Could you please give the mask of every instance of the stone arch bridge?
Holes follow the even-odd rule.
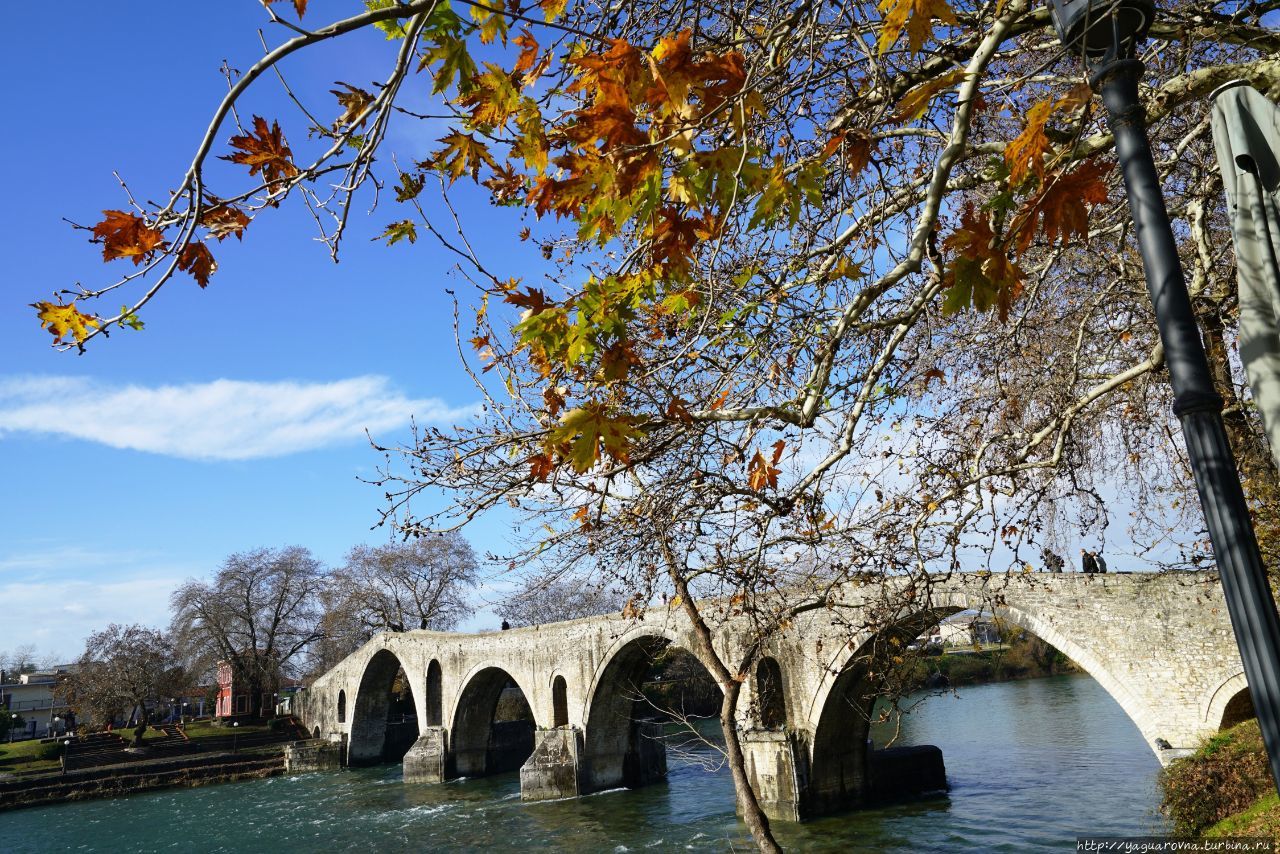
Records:
[[[339,744],[349,765],[380,761],[387,738],[391,682],[402,668],[411,690],[418,734],[403,760],[406,782],[436,782],[457,776],[475,776],[515,767],[496,741],[492,723],[499,696],[514,683],[526,697],[535,727],[533,742],[516,756],[525,799],[557,798],[649,782],[666,773],[662,741],[649,738],[629,683],[666,644],[691,649],[691,629],[680,608],[653,609],[641,620],[604,616],[500,632],[468,634],[415,631],[379,634],[323,676],[298,698],[298,716],[317,737]],[[940,618],[967,608],[983,608],[1051,643],[1086,670],[1119,703],[1163,762],[1252,708],[1217,573],[1181,572],[1164,574],[958,574],[932,585],[927,605],[912,616],[911,635]],[[828,609],[803,614],[769,644],[766,656],[744,687],[739,726],[751,779],[769,815],[793,819],[858,805],[868,797],[870,780],[865,672],[858,663],[873,637],[851,633]],[[748,633],[739,616],[716,628],[716,644],[732,657],[740,654]],[[872,604],[873,586],[843,590],[842,602]]]

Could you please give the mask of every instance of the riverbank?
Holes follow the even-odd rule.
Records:
[[[118,796],[172,787],[193,787],[216,783],[250,780],[279,775],[284,771],[283,747],[270,747],[246,753],[219,753],[188,757],[146,760],[58,773],[31,774],[0,780],[0,812],[18,808]]]
[[[1178,835],[1214,837],[1269,837],[1280,843],[1280,801],[1273,787],[1267,756],[1258,725],[1255,719],[1241,723],[1212,737],[1191,756],[1174,762],[1161,776],[1162,809],[1173,821]]]
[[[909,666],[906,683],[919,690],[966,686],[1080,673],[1082,669],[1058,650],[1029,632],[1013,630],[1005,643],[980,647],[955,647],[923,652]]]

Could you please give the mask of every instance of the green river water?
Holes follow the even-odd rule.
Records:
[[[84,802],[0,814],[0,852],[374,852],[601,852],[750,850],[750,840],[734,814],[732,787],[726,768],[715,771],[671,757],[668,782],[642,789],[606,792],[575,800],[527,804],[520,801],[518,775],[511,774],[432,785],[403,785],[398,765],[142,794],[121,799]],[[1074,850],[1075,835],[1130,835],[1167,832],[1167,823],[1156,813],[1156,759],[1118,705],[1088,676],[1066,676],[962,688],[957,695],[932,696],[905,720],[902,744],[936,744],[943,749],[951,789],[947,796],[775,828],[788,850],[859,852],[1038,852]]]

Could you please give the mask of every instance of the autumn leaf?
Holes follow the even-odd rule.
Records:
[[[766,488],[777,488],[778,475],[782,472],[777,466],[785,446],[785,441],[780,440],[773,445],[773,455],[767,459],[761,450],[757,450],[749,462],[748,467],[748,486],[755,491],[760,491]]]
[[[602,452],[615,461],[626,463],[629,459],[631,445],[641,434],[629,416],[612,414],[601,403],[590,403],[583,407],[567,411],[561,418],[561,424],[551,431],[548,440],[561,457],[568,460],[576,472],[584,473],[596,465]]]
[[[292,152],[284,139],[279,125],[274,121],[269,129],[266,120],[259,116],[253,116],[254,131],[253,135],[236,135],[231,138],[230,146],[241,150],[222,159],[249,166],[251,176],[261,173],[268,183],[297,176],[299,171],[292,161]]]
[[[306,11],[309,0],[291,0],[292,4],[299,19],[303,17]],[[282,0],[263,0],[268,5],[278,2]]]
[[[395,188],[396,192],[396,201],[403,202],[409,201],[417,197],[421,192],[425,185],[425,178],[405,172],[401,172],[399,185]]]
[[[388,246],[393,245],[403,239],[407,239],[411,244],[416,242],[416,224],[411,220],[407,219],[390,224],[384,232],[374,239],[386,239]]]
[[[885,13],[878,41],[878,53],[882,54],[896,42],[905,27],[908,37],[908,49],[910,53],[918,53],[926,42],[933,36],[932,20],[936,19],[945,24],[956,24],[957,20],[950,6],[943,0],[881,0],[878,8]]]
[[[505,43],[509,22],[503,10],[502,0],[473,0],[470,4],[470,16],[479,24],[480,40],[482,44],[489,44],[499,37]]]
[[[1031,243],[1038,224],[1046,242],[1052,245],[1060,241],[1065,246],[1074,235],[1087,240],[1089,207],[1105,203],[1108,198],[1107,176],[1111,170],[1110,164],[1091,158],[1070,172],[1047,178],[1039,192],[1027,200],[1018,216],[1018,242],[1019,252],[1025,251]]]
[[[217,269],[217,264],[210,251],[204,243],[198,241],[194,241],[187,244],[183,249],[179,257],[178,268],[191,274],[201,288],[207,287],[209,278]]]
[[[667,406],[664,413],[667,418],[685,424],[690,424],[693,420],[685,402],[680,397],[673,397]]]
[[[82,342],[89,336],[89,327],[99,328],[102,324],[99,318],[81,313],[73,300],[70,304],[64,305],[42,301],[30,305],[37,310],[42,329],[47,327],[54,337],[54,344],[60,344],[69,332],[77,344]]]
[[[492,63],[485,63],[486,71],[473,79],[467,93],[456,99],[459,105],[469,108],[471,112],[470,125],[474,127],[501,127],[520,109],[521,99],[515,75]]]
[[[986,218],[967,205],[961,217],[961,224],[944,242],[944,247],[957,253],[943,275],[947,290],[943,305],[944,313],[955,314],[971,306],[980,311],[997,310],[1001,321],[1006,321],[1013,303],[1022,292],[1025,275],[1019,266],[1010,259],[1002,241],[997,238]]]
[[[407,37],[407,32],[398,19],[392,18],[387,20],[378,21],[374,26],[385,34],[387,40],[390,40]],[[378,11],[395,7],[399,5],[398,0],[365,0],[364,4],[367,11]]]
[[[211,235],[217,238],[220,242],[227,237],[234,235],[238,240],[242,240],[243,233],[251,219],[236,207],[223,204],[211,208],[202,213],[201,224],[206,227]]]
[[[563,12],[567,4],[568,0],[539,0],[538,5],[543,10],[545,21],[549,23],[554,22]]]
[[[1049,141],[1044,131],[1045,125],[1055,108],[1054,102],[1047,100],[1036,103],[1027,113],[1027,123],[1019,135],[1006,144],[1004,151],[1005,160],[1009,170],[1009,184],[1015,188],[1033,171],[1037,177],[1042,177],[1044,170],[1044,156],[1050,148]]]
[[[104,219],[91,229],[96,239],[102,240],[104,262],[120,258],[131,258],[136,266],[145,260],[149,260],[157,250],[165,248],[162,232],[147,225],[143,218],[128,212],[116,210],[104,210]]]
[[[375,98],[372,94],[360,88],[338,80],[337,85],[344,86],[345,90],[330,90],[344,109],[343,114],[334,122],[333,129],[337,131],[344,127],[353,127],[364,122],[367,117],[362,115]]]
[[[465,40],[444,33],[439,38],[436,44],[424,51],[419,66],[419,70],[438,60],[442,65],[434,72],[432,94],[440,94],[446,91],[455,81],[460,95],[466,94],[470,89],[478,70],[468,50]]]
[[[553,458],[546,454],[538,454],[530,457],[528,461],[530,465],[531,477],[538,482],[546,482],[555,469],[555,464]]]
[[[956,68],[932,80],[908,90],[900,100],[892,117],[894,121],[904,122],[919,119],[924,114],[934,97],[943,92],[950,89],[963,80],[966,75],[964,69]]]
[[[1057,112],[1071,113],[1088,102],[1094,93],[1086,83],[1070,90],[1060,98],[1043,100],[1035,104],[1028,110],[1026,125],[1017,137],[1007,143],[1004,150],[1004,156],[1009,172],[1009,185],[1016,188],[1031,172],[1043,181],[1045,156],[1052,150],[1045,131],[1048,120]]]
[[[479,171],[482,165],[497,166],[487,146],[472,135],[455,130],[439,140],[447,146],[434,154],[429,162],[432,167],[447,172],[450,177],[450,184],[463,175],[470,172],[472,179],[478,181]]]

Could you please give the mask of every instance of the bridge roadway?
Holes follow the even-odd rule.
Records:
[[[652,655],[668,643],[691,650],[691,627],[680,608],[653,608],[641,620],[610,615],[507,631],[469,634],[416,631],[379,634],[324,675],[299,697],[298,712],[310,732],[339,745],[348,764],[374,763],[382,758],[392,680],[402,667],[412,691],[420,735],[403,759],[405,782],[427,782],[492,773],[503,765],[493,740],[493,716],[500,693],[513,680],[529,703],[535,726],[533,751],[520,769],[525,799],[569,797],[613,787],[642,785],[666,773],[662,742],[647,738],[630,685],[644,674]],[[903,612],[902,638],[960,609],[982,608],[1041,637],[1078,663],[1119,703],[1163,763],[1252,708],[1216,572],[1179,572],[1163,574],[957,574],[932,585],[917,607]],[[857,805],[869,796],[867,651],[886,636],[857,629],[859,611],[883,606],[881,585],[847,585],[839,590],[839,606],[801,614],[770,643],[744,689],[739,722],[751,779],[769,815],[792,820]],[[719,651],[739,661],[754,637],[747,617],[725,617],[714,629]],[[763,687],[769,674],[782,683],[780,693]]]

